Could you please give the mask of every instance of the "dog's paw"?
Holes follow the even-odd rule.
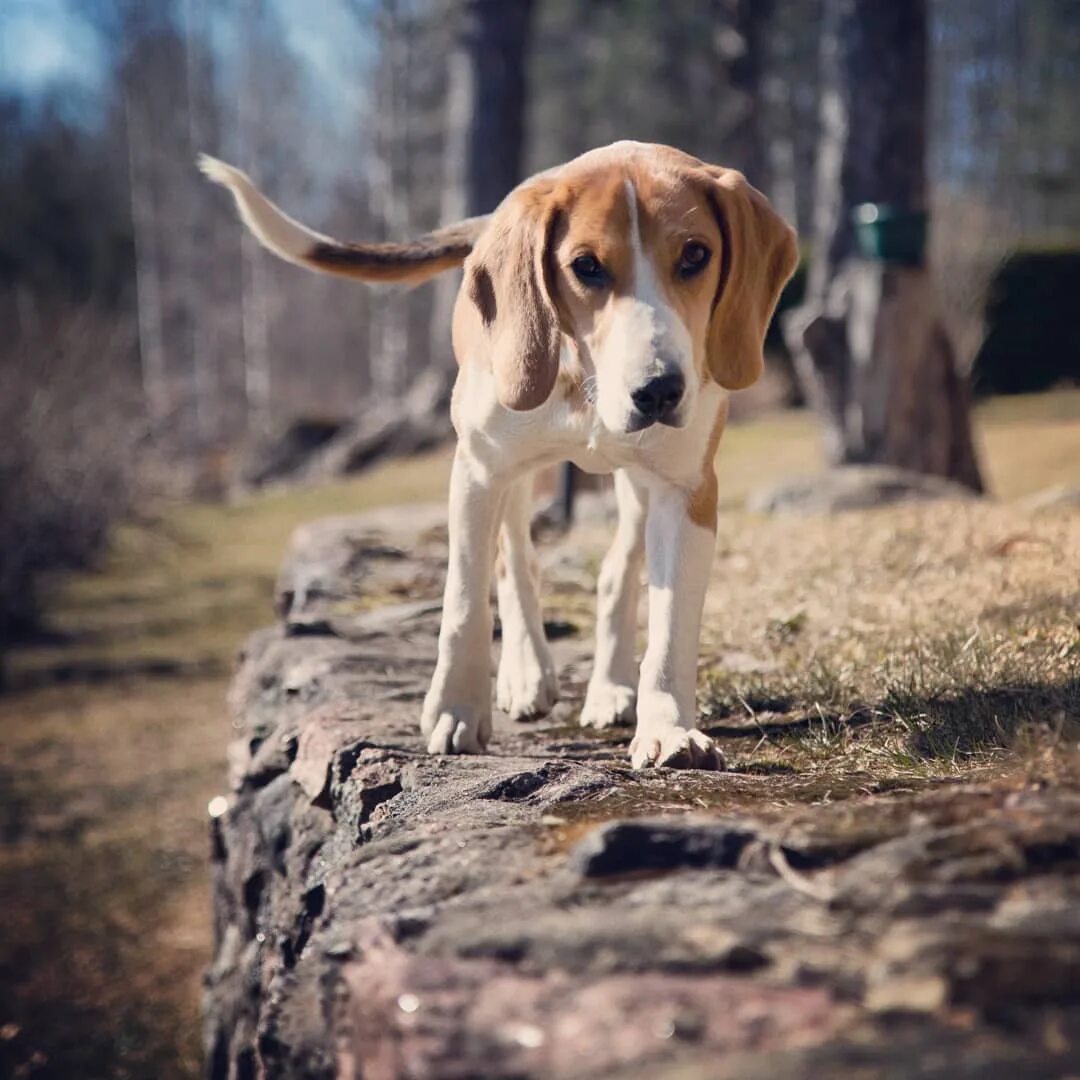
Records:
[[[558,698],[558,682],[550,656],[540,657],[530,648],[515,649],[504,644],[496,679],[496,704],[511,720],[520,721],[544,715],[551,711]]]
[[[483,753],[490,739],[491,730],[490,717],[486,724],[469,710],[458,708],[444,710],[438,714],[433,723],[422,725],[424,734],[428,736],[427,752],[434,755]]]
[[[491,739],[492,730],[490,674],[482,669],[459,667],[441,662],[437,665],[421,711],[420,728],[427,741],[428,753],[435,754],[482,753]]]
[[[631,765],[635,769],[662,767],[681,769],[719,770],[726,768],[724,758],[712,739],[699,731],[676,726],[646,728],[637,732],[630,746]]]
[[[580,717],[580,726],[601,729],[617,725],[628,725],[634,722],[636,706],[636,689],[630,686],[618,684],[605,679],[601,680],[595,678],[590,681]]]

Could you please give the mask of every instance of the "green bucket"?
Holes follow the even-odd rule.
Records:
[[[853,215],[857,244],[861,254],[871,260],[921,266],[924,259],[928,226],[928,215],[924,212],[904,211],[887,204],[865,203],[854,208]]]

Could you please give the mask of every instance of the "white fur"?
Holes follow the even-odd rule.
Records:
[[[490,685],[492,622],[489,596],[496,532],[508,483],[507,477],[493,474],[459,445],[451,475],[449,506],[449,556],[436,668],[423,707],[421,725],[430,753],[480,752],[486,747],[491,735],[491,690]]]
[[[625,431],[634,412],[630,395],[650,378],[675,370],[682,373],[687,390],[676,416],[675,427],[680,426],[693,411],[696,379],[692,339],[681,319],[664,298],[651,262],[643,248],[639,226],[636,191],[628,178],[625,188],[629,211],[632,249],[634,253],[634,294],[612,301],[614,318],[611,331],[606,337],[603,348],[610,356],[596,357],[597,381],[597,413],[606,427],[613,431]]]
[[[529,476],[514,482],[506,496],[500,540],[500,571],[497,583],[498,606],[502,635],[502,644],[496,684],[496,704],[514,721],[548,713],[557,700],[558,687],[554,664],[545,638],[539,594],[538,562],[531,538],[532,487]]]
[[[687,493],[648,475],[642,479],[650,487],[650,505],[646,533],[649,582],[648,643],[641,667],[637,712],[637,730],[631,746],[631,761],[636,769],[649,765],[679,764],[686,766],[716,767],[720,763],[711,741],[695,730],[696,668],[702,606],[715,544],[714,532],[695,523],[687,513]]]
[[[232,195],[242,219],[259,241],[268,249],[285,260],[301,266],[307,266],[304,256],[316,245],[322,243],[335,243],[331,239],[309,229],[286,214],[263,195],[243,171],[203,153],[197,162],[199,168],[207,178],[225,187]]]
[[[647,490],[636,484],[626,469],[615,472],[615,487],[619,516],[617,532],[599,573],[594,664],[581,716],[582,726],[601,728],[633,721],[637,692],[637,669],[635,661],[635,642],[640,579],[645,548],[645,527],[647,508]]]

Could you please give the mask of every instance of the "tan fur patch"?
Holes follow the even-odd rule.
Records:
[[[717,523],[718,489],[715,467],[715,460],[720,440],[726,423],[728,412],[728,404],[725,399],[719,410],[708,442],[705,456],[702,466],[702,479],[691,495],[687,509],[688,517],[697,525],[715,531]]]
[[[703,191],[701,163],[668,148],[653,148],[648,154],[626,150],[610,154],[587,155],[585,161],[564,166],[552,197],[559,208],[559,219],[552,237],[553,296],[563,326],[583,350],[586,364],[599,355],[615,314],[612,302],[635,292],[634,251],[630,210],[627,201],[627,180],[633,185],[640,242],[666,300],[681,317],[694,343],[694,361],[701,381],[708,379],[707,345],[708,329],[721,265],[722,237]],[[596,256],[609,276],[610,288],[593,291],[577,281],[570,264],[584,252]],[[677,274],[683,248],[690,239],[700,241],[712,251],[710,264],[701,275],[685,280]]]
[[[469,354],[493,356],[501,402],[515,409],[534,409],[559,385],[570,400],[584,399],[573,383],[557,380],[559,336],[575,344],[584,373],[593,374],[618,313],[618,300],[635,292],[634,241],[627,182],[632,186],[640,243],[664,299],[681,319],[693,344],[693,361],[701,385],[713,379],[728,389],[750,384],[760,367],[761,339],[778,290],[790,269],[791,233],[738,173],[714,167],[669,147],[622,143],[584,155],[521,186],[497,210],[466,263],[467,313],[457,304],[452,335],[458,360]],[[574,260],[585,253],[596,257],[609,277],[605,288],[589,288],[572,270]],[[701,242],[712,254],[702,273],[688,276],[678,271],[682,252],[689,241]],[[523,238],[522,219],[548,223],[535,260],[520,242],[509,243],[511,235]],[[491,339],[483,350],[471,346],[479,336]]]
[[[502,529],[499,529],[496,535],[496,555],[494,567],[495,575],[495,579],[500,581],[506,578],[508,573],[507,558],[504,550],[505,544],[503,537]]]
[[[556,391],[563,400],[575,411],[582,411],[588,405],[584,391],[584,376],[580,369],[569,370],[564,367],[559,370],[556,383]]]

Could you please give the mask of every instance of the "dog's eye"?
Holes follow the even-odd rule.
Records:
[[[595,256],[588,254],[582,254],[575,258],[571,264],[572,271],[582,283],[591,288],[601,288],[607,283],[608,277],[607,272]]]
[[[699,273],[708,265],[711,255],[709,248],[697,241],[688,241],[684,247],[677,270],[679,277],[684,279],[692,277]]]

